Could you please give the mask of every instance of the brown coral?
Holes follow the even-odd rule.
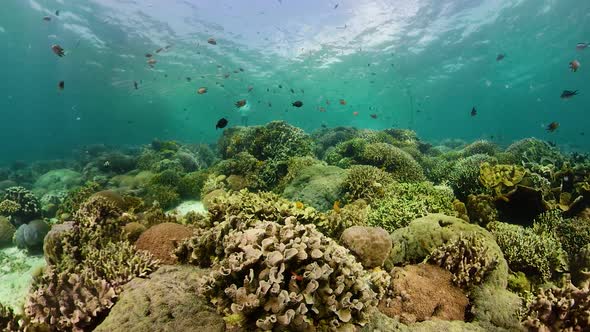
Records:
[[[590,290],[586,287],[580,289],[570,284],[560,288],[553,288],[546,290],[541,289],[537,297],[529,306],[527,316],[523,324],[531,331],[588,331],[590,328]]]
[[[151,227],[140,235],[136,243],[137,248],[141,250],[146,250],[152,254],[164,264],[173,264],[177,263],[177,259],[172,255],[176,248],[177,244],[190,237],[194,234],[190,227],[175,223],[168,223],[170,222],[156,225]]]
[[[391,271],[394,297],[386,297],[379,303],[379,310],[390,317],[397,317],[404,323],[414,323],[432,319],[451,320],[463,320],[466,307],[469,301],[466,295],[458,288],[453,285],[451,281],[452,277],[451,273],[439,267],[427,264],[409,265],[403,268],[397,267]]]

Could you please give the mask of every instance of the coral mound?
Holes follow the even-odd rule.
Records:
[[[587,287],[580,289],[570,284],[560,288],[552,288],[548,290],[541,290],[536,299],[530,304],[524,325],[531,331],[586,331],[590,330],[590,293]]]
[[[204,292],[217,306],[220,313],[244,315],[246,325],[266,330],[289,327],[290,330],[300,330],[321,325],[344,328],[353,324],[364,324],[367,320],[367,309],[376,305],[376,295],[362,277],[364,272],[362,267],[347,250],[317,231],[314,225],[304,225],[297,223],[295,218],[289,216],[283,225],[273,222],[258,222],[250,228],[240,231],[234,231],[222,239],[225,256],[214,268],[213,272],[203,280],[202,287]]]
[[[163,264],[175,264],[177,261],[172,255],[178,243],[191,236],[193,232],[189,227],[174,223],[163,223],[151,227],[140,235],[136,243],[137,249],[148,251]]]
[[[353,252],[365,268],[370,268],[382,266],[392,247],[392,242],[388,232],[381,228],[358,226],[354,226],[347,229],[342,233],[341,240],[344,246]]]
[[[449,320],[463,320],[466,307],[469,301],[466,295],[458,288],[453,285],[451,281],[452,276],[448,271],[432,265],[422,264],[418,265],[409,265],[403,268],[397,267],[392,270],[392,286],[395,297],[383,299],[378,306],[380,311],[391,317],[398,317],[401,322],[408,324],[432,319]]]

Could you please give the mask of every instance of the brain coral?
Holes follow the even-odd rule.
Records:
[[[176,248],[176,244],[193,235],[191,228],[180,224],[168,222],[152,226],[140,235],[136,243],[137,248],[141,250],[145,250],[151,253],[154,257],[158,259],[164,264],[172,264],[176,263],[176,259],[172,255]]]
[[[204,278],[202,285],[204,292],[217,306],[221,313],[242,315],[245,319],[245,325],[266,330],[281,328],[299,329],[321,325],[339,328],[366,323],[368,309],[376,305],[376,295],[362,277],[364,272],[362,267],[347,250],[317,231],[313,225],[304,225],[297,223],[295,217],[286,218],[284,226],[273,222],[258,222],[250,228],[240,231],[231,231],[223,240],[224,256],[208,277]]]

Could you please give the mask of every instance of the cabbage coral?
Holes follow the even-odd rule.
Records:
[[[227,315],[237,314],[244,315],[246,327],[252,329],[256,327],[263,330],[272,330],[276,328],[287,328],[297,330],[323,325],[338,328],[352,327],[356,324],[363,324],[367,321],[369,309],[377,304],[376,295],[363,278],[364,272],[362,267],[348,251],[317,231],[314,225],[302,225],[292,216],[285,220],[284,225],[273,222],[258,222],[249,228],[230,232],[223,240],[224,255],[218,265],[214,266],[213,272],[203,280],[201,287],[206,295],[216,304],[219,311]]]

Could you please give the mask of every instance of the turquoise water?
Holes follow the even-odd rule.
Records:
[[[314,1],[310,0],[224,1],[132,1],[4,0],[0,14],[0,61],[3,79],[0,83],[0,121],[2,161],[54,158],[68,155],[72,149],[95,143],[120,145],[149,143],[154,137],[192,142],[215,142],[222,131],[214,129],[218,118],[225,117],[233,127],[243,120],[233,104],[240,99],[249,100],[248,125],[281,119],[310,131],[322,126],[350,126],[379,129],[394,127],[412,128],[425,140],[488,138],[505,145],[519,138],[533,136],[556,143],[564,150],[588,151],[588,124],[590,49],[576,50],[576,43],[590,41],[590,2],[577,0],[401,1]],[[580,90],[580,94],[569,100],[559,99],[562,90]],[[67,54],[62,58],[55,56],[50,46],[59,43]],[[576,58],[583,65],[575,74],[568,69],[568,63]],[[554,120],[561,126],[551,134],[544,128]],[[151,69],[144,54],[151,53],[157,62]],[[196,94],[198,87],[208,87],[207,94]],[[304,102],[300,109],[290,105],[296,100]],[[473,105],[479,111],[475,117],[469,116]],[[65,90],[59,91],[57,84],[65,80]],[[217,46],[207,43],[208,38],[216,38]],[[502,61],[495,61],[499,53],[507,55]],[[155,50],[170,45],[158,54]]]

